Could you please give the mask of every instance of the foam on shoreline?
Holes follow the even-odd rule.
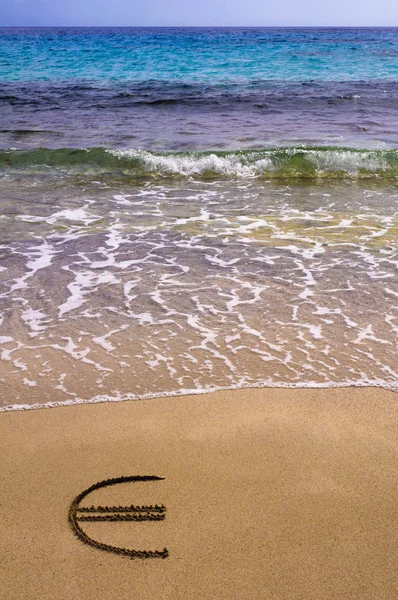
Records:
[[[0,412],[20,411],[33,410],[79,405],[92,404],[113,403],[131,401],[140,401],[158,398],[169,398],[183,396],[212,394],[210,393],[217,392],[250,389],[322,389],[355,388],[379,388],[394,392],[398,392],[398,383],[377,381],[366,381],[362,382],[342,382],[316,383],[306,382],[294,384],[289,383],[283,384],[270,384],[264,385],[260,384],[228,386],[221,386],[208,389],[187,389],[175,390],[171,392],[159,392],[143,394],[141,396],[133,394],[124,394],[112,396],[104,395],[99,395],[89,399],[71,399],[63,401],[28,404],[12,404],[0,408]]]

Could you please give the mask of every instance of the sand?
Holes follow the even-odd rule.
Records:
[[[205,395],[110,404],[85,405],[0,414],[1,476],[0,597],[5,600],[126,600],[255,599],[306,600],[397,600],[397,590],[398,395],[382,389],[348,389],[318,390],[243,390]],[[132,560],[86,546],[73,535],[67,520],[69,506],[77,494],[97,481],[123,475],[156,475],[166,478],[160,481],[116,486],[93,493],[93,503],[120,503],[163,504],[168,508],[163,522],[89,523],[86,530],[98,540],[144,550],[169,549],[168,559]]]

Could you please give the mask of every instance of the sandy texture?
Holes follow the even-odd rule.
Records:
[[[396,573],[397,557],[398,437],[397,414],[398,394],[376,389],[294,390],[267,389],[217,393],[206,395],[0,414],[1,473],[0,596],[5,600],[191,600],[255,599],[305,600],[397,600]],[[122,485],[93,493],[93,503],[164,503],[168,511],[164,522],[88,524],[87,531],[102,541],[148,550],[168,548],[170,555],[167,559],[132,560],[85,546],[73,535],[67,521],[68,507],[77,494],[97,481],[122,475],[159,475],[164,481]]]

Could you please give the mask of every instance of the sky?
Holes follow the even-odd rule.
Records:
[[[288,0],[198,0],[0,0],[0,26],[246,26],[398,26],[398,0]]]

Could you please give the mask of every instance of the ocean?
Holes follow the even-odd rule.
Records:
[[[398,390],[398,29],[269,28],[9,28],[0,30],[0,411],[85,402],[115,401],[246,387],[294,387],[377,386]]]

